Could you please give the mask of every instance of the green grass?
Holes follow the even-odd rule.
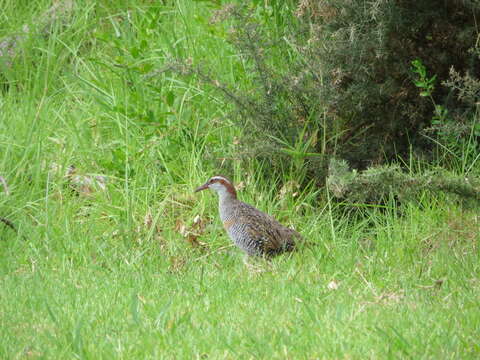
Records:
[[[249,80],[242,61],[225,41],[227,29],[224,25],[209,25],[208,18],[217,6],[214,2],[178,1],[169,6],[147,1],[102,2],[95,6],[85,0],[64,23],[50,27],[50,36],[27,35],[19,46],[18,56],[11,67],[3,66],[1,74],[12,85],[0,94],[0,174],[9,183],[9,196],[0,185],[0,215],[16,223],[18,234],[0,224],[0,359],[33,358],[132,359],[209,358],[308,358],[414,358],[479,358],[478,334],[480,327],[479,211],[464,209],[449,200],[426,197],[418,203],[382,209],[366,208],[360,221],[344,214],[339,207],[324,200],[322,190],[285,187],[285,192],[258,179],[258,163],[243,164],[236,157],[234,140],[241,132],[226,118],[230,107],[212,90],[196,82],[159,71],[172,57],[181,56],[216,67],[220,75],[248,88]],[[215,194],[192,194],[192,190],[214,173],[226,173],[245,185],[239,196],[298,229],[314,245],[260,265],[262,272],[250,272],[242,262],[242,254],[230,244],[218,221]],[[17,2],[3,1],[0,5],[0,38],[18,31],[24,23],[33,24],[49,7],[49,1],[38,1],[32,6],[17,7]],[[72,189],[72,180],[63,175],[72,163],[85,176],[104,175],[107,179],[106,189]]]

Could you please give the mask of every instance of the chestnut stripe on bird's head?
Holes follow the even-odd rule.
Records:
[[[217,175],[210,178],[206,183],[195,190],[195,192],[207,189],[208,188],[215,191],[220,195],[224,194],[228,194],[232,195],[236,198],[236,192],[234,187],[230,180],[223,176]]]

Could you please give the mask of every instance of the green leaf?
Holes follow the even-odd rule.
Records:
[[[130,50],[130,54],[131,54],[133,58],[138,58],[140,54],[140,50],[136,47],[135,47]]]
[[[174,103],[175,97],[174,93],[171,91],[169,91],[166,95],[166,101],[168,105],[168,106],[172,107]]]

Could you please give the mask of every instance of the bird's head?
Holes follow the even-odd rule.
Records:
[[[228,196],[232,196],[236,199],[236,192],[234,187],[230,180],[222,176],[217,175],[212,177],[204,184],[196,189],[195,192],[201,191],[206,189],[210,189],[217,192],[220,197]]]

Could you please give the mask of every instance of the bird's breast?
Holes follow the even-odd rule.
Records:
[[[232,219],[228,219],[224,221],[223,220],[223,225],[226,231],[228,232],[230,228],[234,225],[234,220]]]

